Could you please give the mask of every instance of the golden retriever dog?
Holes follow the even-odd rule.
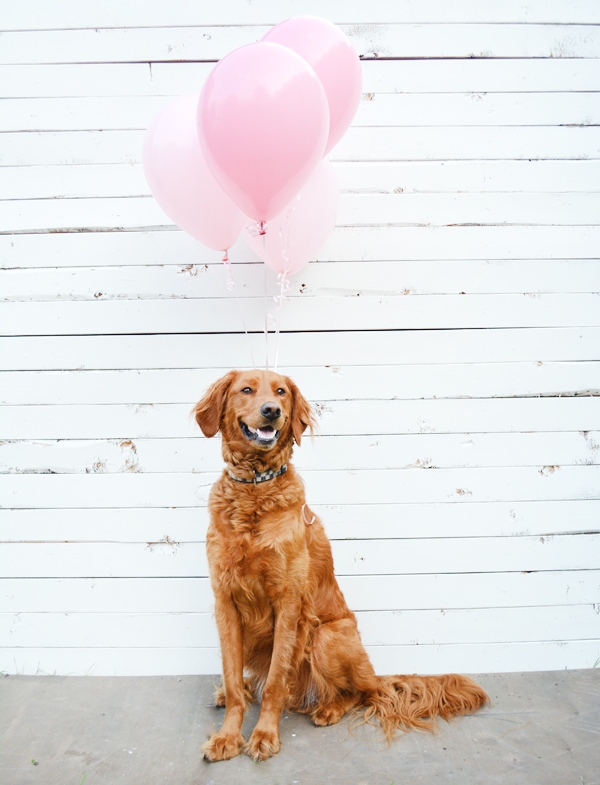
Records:
[[[197,421],[206,438],[221,433],[225,471],[212,488],[209,501],[210,521],[206,543],[222,655],[224,684],[216,693],[216,704],[226,708],[222,727],[201,748],[207,761],[228,760],[243,751],[255,760],[264,760],[280,750],[279,724],[283,709],[308,714],[317,726],[336,724],[348,711],[362,709],[362,722],[378,721],[389,741],[397,730],[430,729],[438,715],[445,719],[478,710],[489,698],[474,681],[459,675],[429,676],[377,676],[362,645],[354,614],[350,611],[335,578],[331,548],[321,522],[306,504],[304,484],[290,462],[294,443],[299,445],[304,431],[314,425],[310,406],[291,379],[271,371],[231,371],[211,386],[194,409]],[[259,719],[247,743],[240,732],[248,701],[261,701]]]

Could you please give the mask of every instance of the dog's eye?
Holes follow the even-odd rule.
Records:
[[[241,390],[241,392],[245,394],[251,394],[253,391],[251,387],[246,387]]]
[[[282,396],[286,394],[286,391],[281,387],[276,390],[276,391],[278,395]]]

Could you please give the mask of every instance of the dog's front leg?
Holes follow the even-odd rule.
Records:
[[[275,630],[273,647],[268,675],[263,691],[259,719],[246,747],[245,752],[255,760],[263,760],[277,753],[280,748],[279,726],[287,689],[287,681],[293,656],[297,648],[298,624],[301,607],[301,603],[298,591],[289,591],[280,597],[275,608]]]
[[[243,660],[242,629],[237,610],[231,598],[216,594],[215,615],[220,639],[226,700],[226,709],[225,716],[221,729],[210,738],[202,747],[203,756],[210,762],[232,758],[240,754],[245,742],[241,730],[246,704],[243,679]]]

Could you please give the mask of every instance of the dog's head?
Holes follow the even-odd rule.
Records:
[[[291,446],[294,441],[299,445],[306,427],[314,428],[314,420],[308,403],[292,380],[285,376],[268,371],[253,370],[249,371],[231,371],[211,386],[195,408],[196,419],[205,436],[212,437],[221,430],[224,443],[236,452],[247,455],[255,451],[266,452]]]

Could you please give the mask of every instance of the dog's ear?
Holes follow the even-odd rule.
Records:
[[[203,397],[196,405],[194,409],[195,418],[203,433],[207,437],[213,437],[220,430],[220,426],[229,389],[238,372],[231,371],[213,384],[207,391]]]
[[[302,436],[307,427],[310,427],[311,436],[316,425],[311,408],[308,402],[300,392],[298,388],[294,382],[289,379],[287,379],[293,398],[293,402],[291,420],[291,426],[294,439],[296,444],[300,445]]]

